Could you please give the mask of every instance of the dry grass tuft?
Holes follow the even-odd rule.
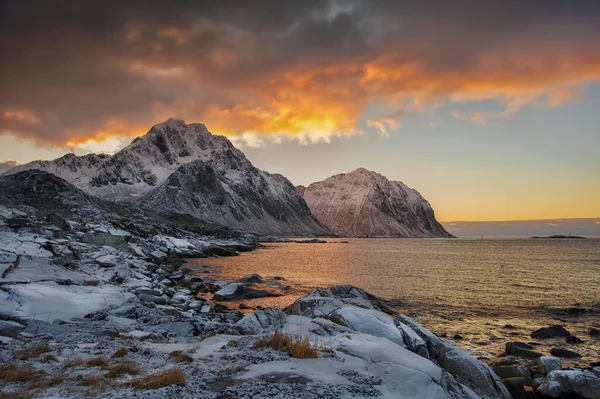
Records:
[[[289,336],[281,334],[277,329],[271,338],[262,338],[257,341],[252,348],[253,349],[265,348],[268,347],[276,351],[287,352],[290,356],[301,359],[306,358],[317,358],[317,346],[313,346],[307,337],[299,336]]]
[[[297,336],[297,337],[291,339],[289,350],[289,354],[293,357],[300,359],[309,358],[317,358],[317,346],[312,346],[308,338],[308,337]]]
[[[46,373],[42,370],[37,370],[29,365],[25,366],[21,366],[14,364],[8,364],[0,366],[0,380],[1,380],[7,383],[24,382],[33,382],[39,379],[44,377]]]
[[[41,378],[31,382],[26,388],[29,390],[40,389],[47,389],[47,388],[62,384],[65,381],[63,376],[59,375],[55,375],[47,379]]]
[[[91,367],[99,367],[105,370],[108,366],[108,361],[100,357],[96,358],[94,358],[90,359],[85,362],[86,366]]]
[[[194,361],[194,359],[189,355],[181,351],[174,351],[169,354],[168,358],[170,359],[174,359],[177,363],[190,363]]]
[[[116,365],[107,368],[108,372],[107,371],[106,377],[111,378],[117,378],[122,376],[125,374],[133,375],[137,375],[140,373],[138,369],[133,362],[129,361],[124,361]]]
[[[7,275],[14,270],[19,267],[21,256],[22,255],[17,255],[15,262],[9,266],[3,271],[2,275],[2,279],[6,278]]]
[[[103,384],[103,377],[97,376],[81,376],[77,385],[82,386],[98,386]]]
[[[134,388],[140,390],[152,390],[173,385],[184,386],[185,384],[185,378],[182,372],[177,369],[171,369],[169,370],[163,371],[130,381],[129,384]]]
[[[19,360],[27,360],[35,358],[43,354],[51,351],[47,344],[41,344],[33,347],[27,348],[17,351],[13,355],[14,359]]]
[[[125,348],[120,348],[122,349],[118,349],[111,357],[112,358],[120,358],[124,357],[128,354],[128,350]]]
[[[106,391],[107,387],[105,382],[105,378],[101,376],[81,376],[77,385],[90,388],[85,392],[85,397],[97,397],[99,393]]]

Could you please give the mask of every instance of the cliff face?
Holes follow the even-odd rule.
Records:
[[[429,203],[415,190],[408,187],[401,182],[391,181],[377,173],[361,168],[349,173],[335,175],[323,181],[314,183],[306,187],[300,186],[296,189],[302,194],[311,211],[319,221],[331,229],[334,233],[350,236],[441,237],[452,237],[435,218],[434,212]]]

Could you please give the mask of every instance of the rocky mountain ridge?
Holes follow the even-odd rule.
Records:
[[[306,187],[300,186],[296,189],[303,197],[316,218],[335,233],[348,236],[389,237],[452,237],[435,218],[434,212],[429,203],[415,190],[398,181],[391,181],[379,173],[360,168],[349,173],[335,175],[322,181],[313,183]]]
[[[64,179],[86,193],[105,200],[143,204],[156,210],[190,215],[209,223],[221,224],[227,227],[261,234],[304,235],[326,234],[330,232],[313,217],[305,202],[287,179],[280,175],[267,173],[254,167],[241,151],[237,150],[226,137],[211,134],[204,125],[196,123],[188,124],[180,120],[171,119],[153,126],[146,135],[136,138],[131,144],[112,156],[104,154],[93,154],[82,156],[68,154],[53,161],[37,161],[15,167],[4,174],[6,176],[32,169],[46,171]]]

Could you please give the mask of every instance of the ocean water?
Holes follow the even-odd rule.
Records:
[[[583,359],[571,363],[581,365],[600,360],[600,339],[587,336],[586,331],[590,326],[600,327],[600,239],[581,240],[531,239],[507,240],[427,239],[342,239],[327,239],[327,244],[277,243],[237,257],[195,260],[191,263],[196,266],[207,265],[225,280],[233,280],[250,273],[257,273],[263,276],[282,276],[292,288],[283,297],[246,301],[250,306],[285,306],[312,288],[343,284],[353,284],[381,297],[391,300],[396,308],[439,335],[445,334],[459,346],[484,359],[492,359],[502,351],[507,341],[534,341],[528,336],[533,329],[561,323],[573,334],[585,340],[585,344],[569,345],[562,339],[538,341],[540,352],[545,353],[553,346],[561,346],[582,353]],[[572,307],[586,308],[588,312],[572,316],[566,309]],[[458,333],[462,338],[452,339]]]

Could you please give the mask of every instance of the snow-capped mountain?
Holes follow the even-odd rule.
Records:
[[[31,169],[37,169],[49,172],[64,179],[85,192],[106,200],[134,202],[139,201],[158,210],[162,209],[190,214],[205,221],[243,230],[265,234],[297,235],[327,234],[328,230],[313,217],[307,205],[288,180],[280,175],[269,174],[254,167],[241,151],[237,150],[226,137],[213,135],[200,123],[187,124],[180,120],[171,119],[153,126],[147,134],[137,138],[128,146],[112,156],[104,154],[79,156],[69,154],[52,161],[37,161],[15,167],[4,174],[9,175]]]
[[[153,126],[147,134],[137,138],[128,146],[112,156],[104,154],[93,154],[82,156],[69,154],[52,161],[36,161],[15,167],[4,174],[8,175],[31,169],[40,169],[59,176],[86,192],[108,200],[130,200],[145,193],[166,180],[170,174],[183,164],[196,160],[207,160],[217,154],[229,151],[234,148],[227,138],[220,136],[214,136],[200,123],[187,124],[180,120],[170,119],[165,122]]]
[[[323,181],[313,183],[307,187],[298,186],[297,191],[302,194],[306,202],[317,219],[336,233],[349,236],[439,237],[452,237],[435,218],[434,212],[429,203],[415,190],[398,181],[391,181],[382,175],[362,168],[352,172],[335,175]]]

